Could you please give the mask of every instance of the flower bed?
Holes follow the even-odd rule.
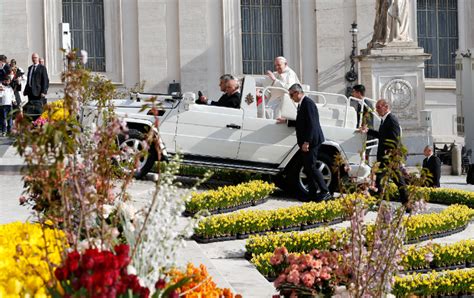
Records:
[[[312,202],[286,208],[280,208],[276,210],[258,210],[242,211],[226,215],[216,215],[205,218],[199,222],[198,226],[195,230],[194,240],[207,242],[215,240],[219,241],[230,236],[234,236],[255,234],[264,232],[288,230],[290,229],[295,230],[306,229],[306,226],[313,226],[318,224],[338,222],[339,219],[345,218],[347,213],[345,200],[349,200],[350,196],[336,200],[317,203]],[[369,203],[374,201],[372,197],[368,197],[364,199]]]
[[[453,189],[439,188],[422,188],[429,193],[429,202],[433,203],[437,203],[446,205],[457,204],[462,204],[474,209],[474,192]]]
[[[251,236],[246,245],[246,257],[249,259],[258,255],[266,253],[272,253],[277,247],[285,247],[290,252],[309,252],[314,249],[324,250],[332,248],[337,249],[342,248],[347,242],[349,238],[349,234],[346,229],[336,229],[327,228],[317,231],[310,231],[298,233],[297,232],[289,233],[273,233],[263,236]]]
[[[212,213],[222,213],[232,211],[234,211],[233,208],[238,209],[247,207],[253,204],[262,203],[265,198],[274,191],[275,187],[274,184],[268,183],[260,180],[256,180],[234,186],[228,186],[220,187],[216,190],[207,191],[202,193],[193,193],[191,200],[186,203],[185,215],[192,215],[202,210],[207,210]]]
[[[404,223],[407,235],[407,240],[417,240],[424,241],[420,239],[424,236],[434,236],[439,233],[457,229],[466,225],[474,215],[474,209],[471,209],[463,205],[452,205],[440,212],[441,213],[426,214],[422,214],[405,218]]]
[[[411,274],[404,276],[395,277],[395,282],[392,293],[398,297],[403,297],[408,296],[411,294],[422,296],[424,297],[440,295],[470,295],[474,294],[474,269],[466,269],[462,270],[458,270],[439,272],[434,272],[427,274]]]
[[[474,208],[474,192],[462,190],[455,189],[441,188],[419,187],[413,186],[408,186],[410,192],[417,192],[423,195],[427,201],[431,203],[435,203],[445,205],[460,204],[465,205],[471,208]],[[391,183],[389,186],[392,200],[397,200],[399,196],[398,190],[395,184]]]
[[[412,246],[407,249],[400,264],[405,272],[424,270],[425,272],[434,270],[439,271],[448,269],[470,267],[474,266],[474,240],[464,240],[453,244],[447,245],[434,244],[420,247]],[[251,261],[260,273],[270,280],[276,277],[276,273],[270,262],[271,257],[274,255],[271,251],[266,253],[258,254],[253,257]],[[323,250],[329,249],[330,245],[321,243],[318,247]]]
[[[329,229],[324,230],[298,233],[280,233],[263,236],[253,236],[247,241],[246,246],[247,256],[256,255],[274,251],[278,247],[286,247],[289,252],[308,252],[314,249],[342,248],[349,238],[346,229],[335,230]],[[439,213],[431,214],[424,214],[407,217],[404,222],[407,227],[407,240],[419,239],[423,236],[428,236],[435,238],[438,233],[455,229],[460,227],[464,227],[474,215],[474,210],[462,205],[453,205]],[[370,224],[367,229],[373,228]],[[367,240],[370,241],[370,236]]]
[[[451,266],[469,267],[474,264],[474,240],[465,240],[447,245],[433,244],[420,247],[412,246],[408,248],[403,258],[401,264],[404,268],[405,271],[410,271],[422,269],[432,269],[445,268]]]
[[[64,236],[61,231],[50,229],[44,229],[44,236],[40,224],[14,222],[9,224],[0,225],[0,297],[6,297],[7,293],[11,297],[20,297],[33,296],[37,297],[46,296],[48,292],[45,286],[45,281],[50,281],[53,277],[52,270],[46,260],[46,256],[52,263],[59,264],[61,261],[61,254]]]

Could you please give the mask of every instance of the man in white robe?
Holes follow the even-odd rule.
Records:
[[[270,71],[267,71],[267,78],[265,81],[265,86],[280,87],[286,90],[291,86],[296,83],[300,84],[300,82],[295,72],[288,66],[286,58],[280,56],[275,58],[274,62],[275,70],[274,72]],[[288,96],[284,90],[271,90],[271,94],[270,97],[266,103],[265,109],[266,113],[265,117],[271,119],[276,119],[281,117],[281,110],[283,98],[285,95]]]

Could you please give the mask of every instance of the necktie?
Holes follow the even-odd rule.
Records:
[[[381,119],[380,126],[382,126],[384,122],[384,119]]]
[[[32,84],[32,78],[34,73],[36,69],[36,65],[33,65],[33,67],[30,73],[29,81],[29,85],[31,88]]]

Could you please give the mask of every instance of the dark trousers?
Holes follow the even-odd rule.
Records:
[[[391,177],[394,183],[396,184],[398,188],[400,201],[404,204],[408,202],[408,198],[407,187],[405,179],[401,172],[401,170],[397,170],[399,171],[396,171],[396,177]],[[380,172],[376,174],[376,186],[378,190],[378,193],[381,193],[383,190],[381,183],[382,178],[386,175],[385,164],[384,160],[383,162],[382,160],[380,167]]]
[[[10,114],[12,110],[12,106],[10,105],[1,105],[0,108],[0,132],[3,133],[10,133],[13,125],[12,116]]]
[[[25,115],[32,118],[32,120],[36,120],[43,112],[44,107],[46,99],[41,97],[37,97],[32,95],[28,95],[28,103],[23,107],[23,111]]]
[[[319,189],[321,193],[328,193],[329,190],[325,182],[322,174],[316,166],[317,157],[318,153],[319,146],[312,148],[311,149],[311,145],[308,152],[301,151],[303,157],[303,161],[304,171],[308,178],[309,195],[314,198],[317,194],[317,190]]]

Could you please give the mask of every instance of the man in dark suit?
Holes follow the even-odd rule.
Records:
[[[238,79],[233,76],[229,74],[225,74],[220,77],[220,82],[219,84],[220,90],[225,93],[220,97],[218,101],[214,101],[208,100],[208,98],[200,93],[199,97],[196,101],[197,104],[207,104],[212,105],[239,109],[241,101],[241,95],[239,91],[240,86]]]
[[[357,128],[360,125],[368,125],[371,129],[373,126],[373,116],[370,112],[371,109],[373,112],[373,103],[367,100],[364,100],[365,96],[365,90],[366,90],[364,85],[358,84],[360,85],[354,85],[352,89],[350,105],[356,110],[357,116]]]
[[[440,187],[441,165],[441,161],[438,157],[433,155],[433,148],[429,145],[424,148],[424,154],[426,158],[423,161],[422,166],[423,168],[428,170],[428,171],[431,175],[430,180],[426,181],[426,185],[429,187]]]
[[[393,149],[396,146],[401,145],[401,129],[398,120],[391,112],[389,103],[383,99],[379,99],[376,104],[376,112],[381,118],[381,123],[378,131],[371,129],[366,126],[361,126],[360,131],[368,133],[379,140],[377,152],[377,160],[380,164],[380,171],[376,176],[376,185],[379,193],[382,192],[381,180],[386,173],[385,167],[391,162],[388,160],[386,155],[389,149]],[[408,197],[405,180],[400,171],[396,171],[396,176],[393,180],[398,187],[401,201],[406,207],[408,203]]]
[[[27,81],[24,91],[24,95],[28,97],[28,102],[24,108],[25,114],[33,116],[33,118],[37,118],[43,111],[43,107],[46,103],[46,96],[48,89],[49,84],[49,80],[46,68],[44,65],[39,64],[39,57],[37,53],[32,53],[32,60],[33,64],[28,68]]]
[[[10,75],[11,71],[11,67],[8,63],[7,58],[5,55],[1,54],[0,57],[0,77],[2,77],[2,78],[7,76]]]
[[[309,184],[309,195],[317,201],[330,199],[331,197],[329,190],[320,171],[316,168],[316,164],[318,153],[318,149],[325,139],[320,125],[318,109],[315,104],[310,98],[305,96],[302,88],[300,84],[296,83],[289,88],[289,94],[292,100],[299,105],[295,124],[296,128],[297,143],[300,148],[301,153],[303,157],[303,162],[304,170],[308,178]],[[321,190],[319,194],[317,194],[317,189]]]

